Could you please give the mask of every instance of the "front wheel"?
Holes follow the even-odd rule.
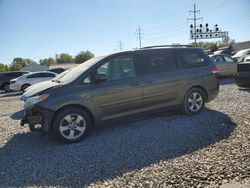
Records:
[[[80,108],[74,108],[70,107],[64,109],[57,113],[54,120],[52,125],[53,135],[56,140],[67,143],[72,143],[77,142],[83,139],[87,134],[91,127],[91,120],[89,116],[85,111]]]
[[[205,103],[205,95],[203,91],[197,88],[193,88],[189,90],[185,96],[183,107],[183,110],[184,114],[191,115],[199,113],[204,107]]]

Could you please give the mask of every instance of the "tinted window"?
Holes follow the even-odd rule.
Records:
[[[153,50],[155,51],[142,52],[139,56],[142,68],[144,68],[144,72],[145,74],[156,73],[167,72],[172,71],[177,69],[177,67],[175,59],[173,54],[171,51],[163,50]]]
[[[206,59],[205,54],[200,51],[196,50],[177,50],[176,53],[176,55],[178,59],[184,68],[192,67],[203,66],[207,65],[208,63],[208,61]]]
[[[16,72],[15,74],[14,72],[12,76],[15,77],[19,77],[23,75],[25,73],[21,72]]]
[[[55,77],[55,75],[51,73],[41,73],[41,77]]]
[[[136,75],[135,70],[135,66],[134,62],[133,57],[132,55],[125,55],[123,56],[117,57],[109,60],[98,68],[97,71],[98,74],[106,74],[108,78],[108,80],[116,80],[133,77]]]
[[[5,73],[3,76],[7,78],[8,77],[13,77],[13,73]]]
[[[36,73],[34,74],[33,74],[27,77],[28,78],[37,78],[50,77],[55,77],[55,75],[51,73]]]
[[[41,77],[41,73],[35,73],[37,74],[33,74],[29,76],[26,77],[28,78],[40,78]]]

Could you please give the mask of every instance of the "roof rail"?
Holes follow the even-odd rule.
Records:
[[[141,49],[148,49],[153,48],[168,47],[195,47],[191,45],[181,45],[177,44],[175,45],[161,45],[149,46],[138,48]]]

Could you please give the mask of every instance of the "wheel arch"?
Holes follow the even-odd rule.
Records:
[[[59,111],[61,111],[66,108],[79,108],[86,112],[89,116],[94,127],[96,122],[96,121],[93,114],[90,109],[82,105],[76,104],[70,104],[62,106],[61,107],[57,109],[53,115],[52,120],[51,118],[50,129],[51,127],[53,122],[57,114],[61,112]]]
[[[205,96],[205,100],[207,103],[208,99],[208,93],[206,89],[206,88],[201,85],[194,85],[192,86],[188,89],[186,93],[192,89],[197,88],[201,90],[201,92],[202,90],[205,95],[204,98]]]
[[[21,90],[23,90],[23,86],[27,85],[30,86],[32,85],[28,83],[24,83],[23,85],[22,83]]]

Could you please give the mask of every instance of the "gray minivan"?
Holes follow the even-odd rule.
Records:
[[[85,137],[91,128],[105,121],[111,120],[141,113],[177,108],[181,109],[184,113],[189,115],[196,114],[202,110],[206,102],[209,102],[217,96],[219,89],[219,84],[216,76],[218,69],[202,49],[191,47],[175,47],[156,46],[152,47],[146,47],[136,50],[117,53],[106,56],[92,58],[69,71],[66,75],[43,84],[35,85],[30,89],[25,92],[21,99],[25,101],[24,109],[26,113],[21,122],[21,125],[29,124],[31,130],[35,130],[35,125],[41,125],[41,128],[57,140],[69,143],[80,141]]]

